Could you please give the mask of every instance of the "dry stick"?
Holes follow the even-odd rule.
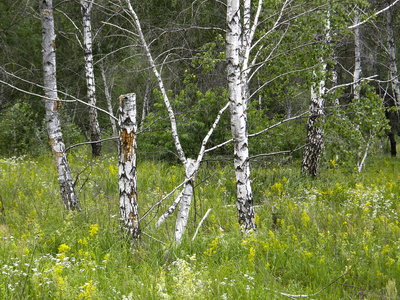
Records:
[[[192,239],[192,241],[194,241],[202,224],[207,217],[211,210],[211,208],[209,208],[202,219],[201,220]]]
[[[266,288],[268,290],[279,294],[283,296],[288,297],[293,299],[298,298],[306,298],[313,297],[319,294],[335,283],[339,282],[338,281],[338,280],[347,275],[349,275],[349,273],[346,273],[340,276],[339,277],[317,292],[313,294],[309,295],[302,295],[290,294],[276,291]]]

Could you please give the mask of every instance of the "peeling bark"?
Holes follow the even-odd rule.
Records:
[[[320,74],[320,79],[315,72],[316,81],[311,87],[311,102],[309,110],[309,115],[307,125],[307,133],[305,146],[302,159],[302,165],[301,169],[303,173],[312,175],[314,177],[318,175],[319,161],[323,146],[323,137],[324,133],[323,129],[324,119],[324,106],[326,86],[325,85],[325,77],[327,65],[325,60],[321,57]],[[325,43],[330,44],[330,15],[328,11],[325,23]]]
[[[119,119],[120,134],[119,173],[119,188],[120,210],[121,219],[124,227],[132,239],[139,239],[141,234],[139,219],[139,214],[137,194],[137,180],[136,157],[136,133],[137,129],[136,116],[136,96],[134,93],[120,96]]]
[[[54,21],[52,0],[41,0],[40,3],[42,30],[42,45],[43,61],[44,83],[44,92],[47,99],[45,103],[46,113],[46,121],[49,140],[57,170],[60,191],[64,207],[70,210],[80,209],[78,197],[76,192],[70,167],[65,150],[61,128],[61,124],[58,110],[61,106],[61,102],[58,100],[56,76],[56,57],[55,53],[56,49],[55,44]]]
[[[88,102],[91,106],[89,108],[89,117],[91,137],[91,141],[100,141],[101,139],[100,127],[98,121],[96,106],[96,98],[95,81],[93,61],[93,54],[91,20],[91,13],[93,2],[89,1],[80,1],[83,19],[83,45],[85,64],[85,71],[87,88],[87,92]],[[101,151],[102,147],[101,142],[96,143],[92,143],[92,156],[96,158],[101,157]]]
[[[311,104],[309,110],[309,116],[307,124],[307,133],[305,149],[304,149],[302,161],[302,171],[309,174],[313,176],[317,176],[319,164],[319,160],[323,145],[323,140],[324,104],[324,95],[325,81],[321,80],[317,86],[315,85],[311,87]]]

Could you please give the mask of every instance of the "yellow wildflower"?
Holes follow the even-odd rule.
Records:
[[[65,244],[61,244],[58,249],[59,253],[65,253],[71,249],[70,247]]]
[[[95,236],[97,234],[98,230],[98,224],[92,224],[89,231],[89,235],[91,236]]]

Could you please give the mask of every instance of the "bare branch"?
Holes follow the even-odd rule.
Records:
[[[187,160],[185,156],[184,152],[179,139],[175,117],[175,115],[164,87],[164,84],[160,74],[157,69],[155,64],[151,53],[142,31],[141,28],[140,22],[136,14],[131,5],[130,0],[126,0],[127,6],[128,4],[129,13],[135,25],[138,32],[139,37],[154,74],[157,79],[163,98],[170,119],[172,136],[181,162],[185,165]]]
[[[183,182],[176,187],[169,193],[159,201],[150,208],[140,219],[141,222],[152,210],[158,206],[165,200],[171,196],[176,190],[186,183],[191,180],[191,178]]]
[[[289,154],[300,150],[304,148],[307,145],[302,145],[302,146],[297,148],[293,150],[288,150],[276,152],[270,153],[260,154],[249,157],[249,160],[254,159],[260,157],[265,157],[277,155],[282,154]]]
[[[287,72],[279,75],[264,83],[255,91],[250,95],[248,99],[250,99],[258,92],[267,85],[272,82],[284,76],[291,74],[293,74],[306,71],[309,70],[313,69],[318,65],[313,65],[315,66],[307,67],[307,68],[290,71]]]
[[[66,148],[65,152],[66,152],[71,149],[76,147],[84,145],[93,144],[106,141],[117,140],[120,138],[118,137],[111,137],[113,138],[108,138],[94,141],[90,141],[81,143],[75,144]]]
[[[300,118],[309,112],[307,111],[297,116],[286,119],[275,124],[259,132],[251,134],[248,135],[249,138],[260,135],[261,134],[282,124],[292,120]],[[234,140],[232,139],[230,139],[220,144],[206,150],[205,149],[205,153],[207,153],[219,148],[220,148],[228,144]]]
[[[379,76],[378,75],[374,75],[369,77],[363,78],[361,78],[355,81],[348,83],[334,86],[331,88],[326,90],[326,93],[329,93],[334,90],[338,88],[345,87],[351,85],[353,85],[360,82],[365,81],[371,81],[375,78]]]
[[[389,5],[383,9],[377,12],[363,21],[348,27],[348,29],[352,29],[361,25],[367,22],[376,16],[384,12],[396,4],[400,0],[396,0],[396,1]]]
[[[118,119],[105,110],[98,107],[90,104],[73,96],[61,91],[57,92],[73,99],[72,100],[58,99],[57,100],[57,101],[62,102],[67,102],[71,103],[74,102],[78,102],[90,107],[92,107],[108,115],[116,120]],[[24,93],[27,94],[38,97],[42,98],[42,99],[54,101],[54,99],[38,94],[24,90],[13,85],[0,79],[0,83],[2,83],[14,89]],[[3,71],[4,73],[18,79],[27,83],[29,83],[38,87],[44,88],[44,87],[40,85],[19,77],[15,75],[4,70]]]
[[[159,240],[148,234],[144,232],[141,232],[142,234],[160,243],[164,245],[166,244],[160,240]]]

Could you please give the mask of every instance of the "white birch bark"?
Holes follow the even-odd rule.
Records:
[[[164,103],[167,109],[171,125],[171,129],[172,135],[174,141],[178,156],[182,163],[186,166],[186,158],[182,147],[180,142],[178,133],[177,128],[175,116],[167,94],[164,85],[162,78],[156,66],[147,43],[143,34],[139,19],[131,4],[129,0],[126,0],[130,14],[133,20],[136,27],[137,34],[139,35],[139,38],[148,60],[151,68],[158,82],[161,93],[163,97]]]
[[[387,18],[386,26],[388,50],[389,60],[390,78],[393,92],[395,96],[395,100],[396,108],[400,100],[400,87],[399,80],[398,76],[399,76],[397,68],[396,51],[393,28],[393,14],[390,8],[386,12],[386,20]],[[389,2],[387,6],[390,6]]]
[[[309,110],[309,115],[307,125],[307,133],[305,149],[304,149],[302,161],[302,171],[311,175],[316,176],[318,172],[319,160],[323,145],[323,130],[322,126],[324,115],[324,96],[325,80],[321,80],[319,83],[315,83],[311,88],[311,102]]]
[[[71,210],[80,209],[78,197],[76,192],[70,167],[65,150],[61,128],[61,123],[59,115],[59,110],[61,103],[58,99],[56,76],[56,50],[55,41],[54,24],[53,7],[52,0],[41,0],[40,5],[42,29],[42,47],[43,61],[44,83],[44,92],[46,97],[51,99],[45,101],[47,130],[49,138],[49,142],[52,149],[54,160],[57,170],[60,191],[63,203],[66,208]]]
[[[100,69],[104,87],[105,97],[106,95],[107,108],[109,113],[110,121],[112,127],[113,137],[117,137],[118,136],[118,132],[116,122],[113,116],[112,99],[107,80],[104,68],[102,61],[100,61]]]
[[[360,26],[356,26],[354,30],[354,38],[355,60],[355,66],[353,76],[353,80],[354,84],[353,87],[353,91],[354,99],[360,99],[360,95],[361,81],[360,81],[362,69],[361,60],[361,45]],[[355,16],[354,19],[354,24],[358,24],[359,22],[359,16],[358,7],[356,6]]]
[[[196,160],[191,159],[187,159],[182,148],[177,130],[175,115],[166,92],[162,78],[156,67],[148,45],[144,37],[139,20],[129,0],[126,0],[127,5],[141,43],[149,62],[151,68],[156,78],[170,119],[172,135],[178,155],[185,168],[185,176],[186,180],[183,189],[178,197],[171,206],[158,220],[156,226],[159,227],[164,222],[166,218],[174,212],[180,202],[180,206],[175,228],[175,240],[180,243],[186,228],[193,191],[193,186],[196,174],[200,167],[200,164],[204,156],[206,144],[217,125],[223,112],[225,111],[228,105],[221,109],[212,127],[203,140],[199,154]]]
[[[368,152],[373,141],[373,137],[371,134],[368,140],[365,152],[363,157],[360,163],[357,163],[358,172],[361,173],[363,166],[364,168],[365,163],[368,153]]]
[[[145,120],[149,112],[149,101],[150,83],[150,68],[148,71],[148,76],[147,76],[145,92],[143,100],[142,114],[141,117],[140,130],[142,130],[144,125]]]
[[[227,0],[227,23],[226,48],[227,70],[229,98],[231,119],[231,126],[232,136],[234,143],[234,162],[237,193],[237,200],[238,220],[240,225],[246,230],[256,230],[256,226],[254,220],[255,213],[254,212],[252,191],[251,187],[248,143],[246,103],[247,87],[242,76],[241,61],[242,41],[245,45],[249,45],[245,38],[241,41],[242,35],[241,31],[240,4],[240,0]],[[245,9],[247,19],[250,12]],[[244,66],[245,64],[246,54],[242,60]],[[249,25],[246,25],[246,31],[247,29]]]
[[[311,102],[309,110],[309,115],[307,125],[307,137],[302,159],[302,172],[307,173],[313,176],[317,176],[320,156],[323,146],[323,138],[324,130],[323,132],[324,112],[324,100],[326,88],[325,83],[326,63],[322,57],[321,59],[320,72],[319,76],[314,72],[315,77],[320,81],[314,83],[311,87]],[[330,17],[328,12],[325,24],[325,43],[329,43],[330,39]]]
[[[100,128],[98,121],[96,106],[96,98],[95,81],[93,61],[93,54],[91,20],[91,12],[93,5],[93,1],[80,0],[83,22],[83,45],[85,64],[85,71],[87,88],[87,92],[88,102],[91,106],[89,108],[89,119],[90,125],[91,141],[100,141],[101,137]],[[102,149],[101,141],[97,143],[92,143],[92,157],[101,157],[101,147]]]
[[[136,134],[137,130],[136,115],[136,96],[134,93],[120,96],[119,119],[120,134],[119,139],[120,143],[119,150],[119,188],[120,210],[121,219],[124,227],[132,239],[136,239],[140,238],[139,209],[138,210],[137,188],[136,147]]]

